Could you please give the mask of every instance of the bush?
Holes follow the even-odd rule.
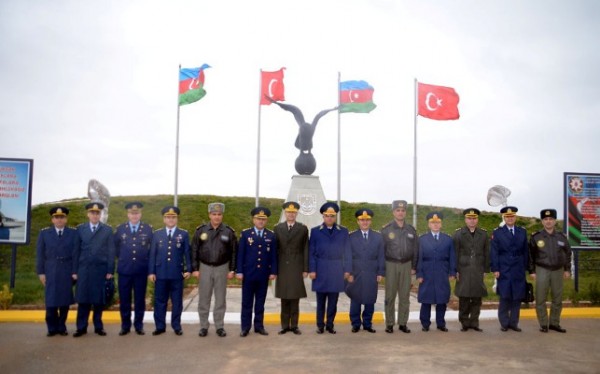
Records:
[[[588,292],[589,300],[590,301],[592,305],[600,305],[600,286],[598,282],[599,281],[595,281],[591,283],[590,283]]]
[[[3,289],[4,290],[0,291],[0,309],[5,310],[9,309],[9,308],[12,303],[13,298],[14,294],[10,292],[10,290],[7,284],[3,284]]]

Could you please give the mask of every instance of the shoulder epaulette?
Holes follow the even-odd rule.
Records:
[[[40,231],[44,231],[49,229],[52,227],[50,226],[46,227],[45,227],[40,230]]]
[[[382,228],[385,228],[391,225],[391,222],[387,222],[389,223],[383,225]]]
[[[197,226],[195,230],[198,230],[202,227],[208,225],[205,223],[203,224],[202,224],[198,226]]]
[[[370,230],[377,233],[380,233],[380,231],[372,229]]]
[[[235,233],[235,229],[232,227],[228,225],[224,224],[223,225],[224,227],[229,229]]]
[[[353,234],[355,232],[359,230],[357,228],[356,230],[350,231],[349,234]]]

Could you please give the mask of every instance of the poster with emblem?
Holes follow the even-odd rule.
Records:
[[[28,244],[30,240],[31,214],[31,196],[32,178],[33,160],[29,159],[22,159],[0,158],[0,244]]]
[[[600,249],[600,174],[566,172],[564,174],[564,219],[567,235],[570,243],[573,248],[584,249]]]

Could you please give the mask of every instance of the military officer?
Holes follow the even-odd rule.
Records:
[[[276,279],[278,271],[277,264],[277,244],[274,233],[266,228],[267,220],[271,214],[270,210],[264,207],[255,207],[251,212],[254,227],[242,231],[238,247],[237,258],[237,278],[242,281],[241,337],[246,337],[249,333],[252,323],[252,310],[254,304],[254,331],[261,335],[269,335],[264,326],[264,307],[269,281]]]
[[[520,304],[526,293],[526,272],[528,268],[529,254],[526,229],[515,225],[518,208],[510,205],[499,210],[504,219],[505,225],[494,230],[491,241],[491,270],[497,280],[497,287],[496,291],[500,298],[498,316],[502,331],[512,330],[518,332],[522,331],[518,325],[520,314]]]
[[[298,327],[299,315],[299,299],[307,297],[304,281],[308,273],[308,230],[306,226],[296,220],[298,211],[300,207],[298,203],[293,201],[287,201],[282,206],[285,217],[284,221],[275,226],[274,231],[277,240],[278,260],[278,276],[275,287],[275,297],[281,298],[281,329],[278,334],[284,334],[289,331],[297,335],[302,334]]]
[[[213,310],[213,317],[217,335],[225,338],[224,319],[226,308],[226,292],[228,279],[232,279],[235,273],[236,261],[237,239],[235,232],[232,228],[222,222],[225,208],[224,204],[216,202],[208,204],[209,223],[197,227],[192,242],[192,255],[193,275],[199,280],[198,287],[198,311],[200,323],[199,337],[204,337],[208,335],[209,321],[208,322],[211,300],[214,292],[215,303]]]
[[[392,204],[392,212],[394,219],[383,227],[381,232],[384,240],[386,265],[385,300],[385,309],[386,333],[393,333],[393,326],[397,321],[400,331],[409,334],[411,330],[406,326],[409,316],[411,281],[411,276],[415,274],[418,254],[418,237],[415,228],[405,221],[407,204],[406,200],[394,200]],[[395,310],[396,297],[398,297],[398,307],[397,320]]]
[[[417,279],[419,283],[418,300],[421,304],[420,319],[422,326],[422,331],[426,332],[430,329],[431,305],[436,303],[436,325],[438,330],[447,332],[445,314],[450,297],[450,280],[454,280],[456,275],[456,261],[454,245],[451,237],[441,231],[443,217],[441,212],[429,212],[426,217],[430,231],[419,237],[419,252],[417,266]]]
[[[372,218],[374,214],[372,210],[364,208],[356,211],[355,215],[359,228],[348,235],[352,253],[352,271],[346,292],[351,299],[349,314],[352,326],[351,332],[356,333],[362,328],[371,333],[377,332],[372,326],[372,319],[378,292],[378,284],[385,274],[385,255],[383,239],[380,233],[371,229]],[[360,311],[364,305],[364,311]]]
[[[479,332],[484,331],[479,326],[479,318],[482,301],[482,297],[487,296],[487,288],[484,282],[485,273],[489,271],[490,262],[489,251],[489,241],[486,231],[478,227],[478,218],[480,214],[479,210],[475,208],[469,208],[462,211],[465,218],[465,226],[457,229],[453,237],[457,261],[457,270],[455,291],[455,295],[459,297],[459,320],[461,324],[461,331],[465,332],[470,328]]]
[[[131,328],[131,311],[132,291],[134,298],[134,330],[139,335],[144,335],[143,322],[146,306],[146,293],[148,277],[148,262],[153,235],[152,226],[141,221],[143,204],[137,201],[128,203],[124,206],[127,212],[128,221],[118,226],[114,236],[115,245],[118,262],[117,270],[118,274],[118,289],[120,300],[121,329],[118,335],[122,336],[129,333]]]
[[[309,277],[312,281],[312,289],[316,294],[317,304],[316,313],[317,333],[322,335],[326,329],[331,334],[337,334],[334,325],[337,308],[339,293],[344,291],[345,286],[344,281],[351,277],[352,263],[352,254],[349,239],[349,234],[346,228],[335,223],[340,208],[336,203],[326,202],[320,207],[320,211],[323,216],[323,223],[311,229],[309,243]],[[325,321],[325,311],[327,316]]]
[[[102,317],[103,309],[106,303],[105,290],[106,280],[112,279],[115,266],[115,249],[112,228],[100,221],[100,214],[105,205],[99,202],[91,202],[85,206],[89,222],[81,224],[77,228],[78,235],[76,239],[76,254],[74,258],[74,267],[77,279],[76,300],[78,304],[77,315],[77,330],[73,336],[79,337],[87,333],[89,314],[93,308],[93,321],[95,333],[101,336],[107,335],[103,327]]]
[[[555,229],[557,214],[556,209],[544,209],[540,213],[543,229],[531,235],[529,244],[530,258],[530,273],[536,284],[536,312],[538,321],[540,325],[540,331],[546,333],[549,329],[562,333],[567,331],[560,326],[560,316],[562,308],[563,278],[568,279],[570,275],[571,254],[571,248],[566,236]],[[546,302],[549,289],[552,297],[549,320],[546,306]]]
[[[70,305],[74,303],[72,287],[75,276],[73,272],[73,258],[75,251],[75,245],[77,233],[75,229],[66,226],[69,209],[62,206],[50,208],[52,226],[42,229],[38,237],[37,243],[36,270],[41,283],[44,287],[46,310],[47,336],[62,335],[68,335],[66,321]]]
[[[189,278],[192,270],[189,241],[189,236],[186,230],[181,229],[177,226],[180,209],[174,206],[167,206],[161,210],[165,227],[154,231],[150,254],[148,276],[149,280],[155,283],[155,294],[154,317],[156,328],[152,335],[156,336],[162,334],[166,331],[166,316],[168,300],[172,302],[171,325],[176,335],[181,336],[183,333],[181,325],[181,316],[183,309],[183,297],[184,279]]]

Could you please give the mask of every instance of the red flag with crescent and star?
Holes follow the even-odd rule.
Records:
[[[276,101],[285,101],[284,92],[284,85],[283,80],[284,76],[284,72],[285,66],[279,70],[271,72],[265,71],[261,71],[261,90],[260,105],[269,105],[272,103],[266,98],[268,97]]]
[[[455,120],[460,117],[458,109],[459,96],[453,88],[449,87],[440,86],[418,83],[418,115],[435,120]]]

